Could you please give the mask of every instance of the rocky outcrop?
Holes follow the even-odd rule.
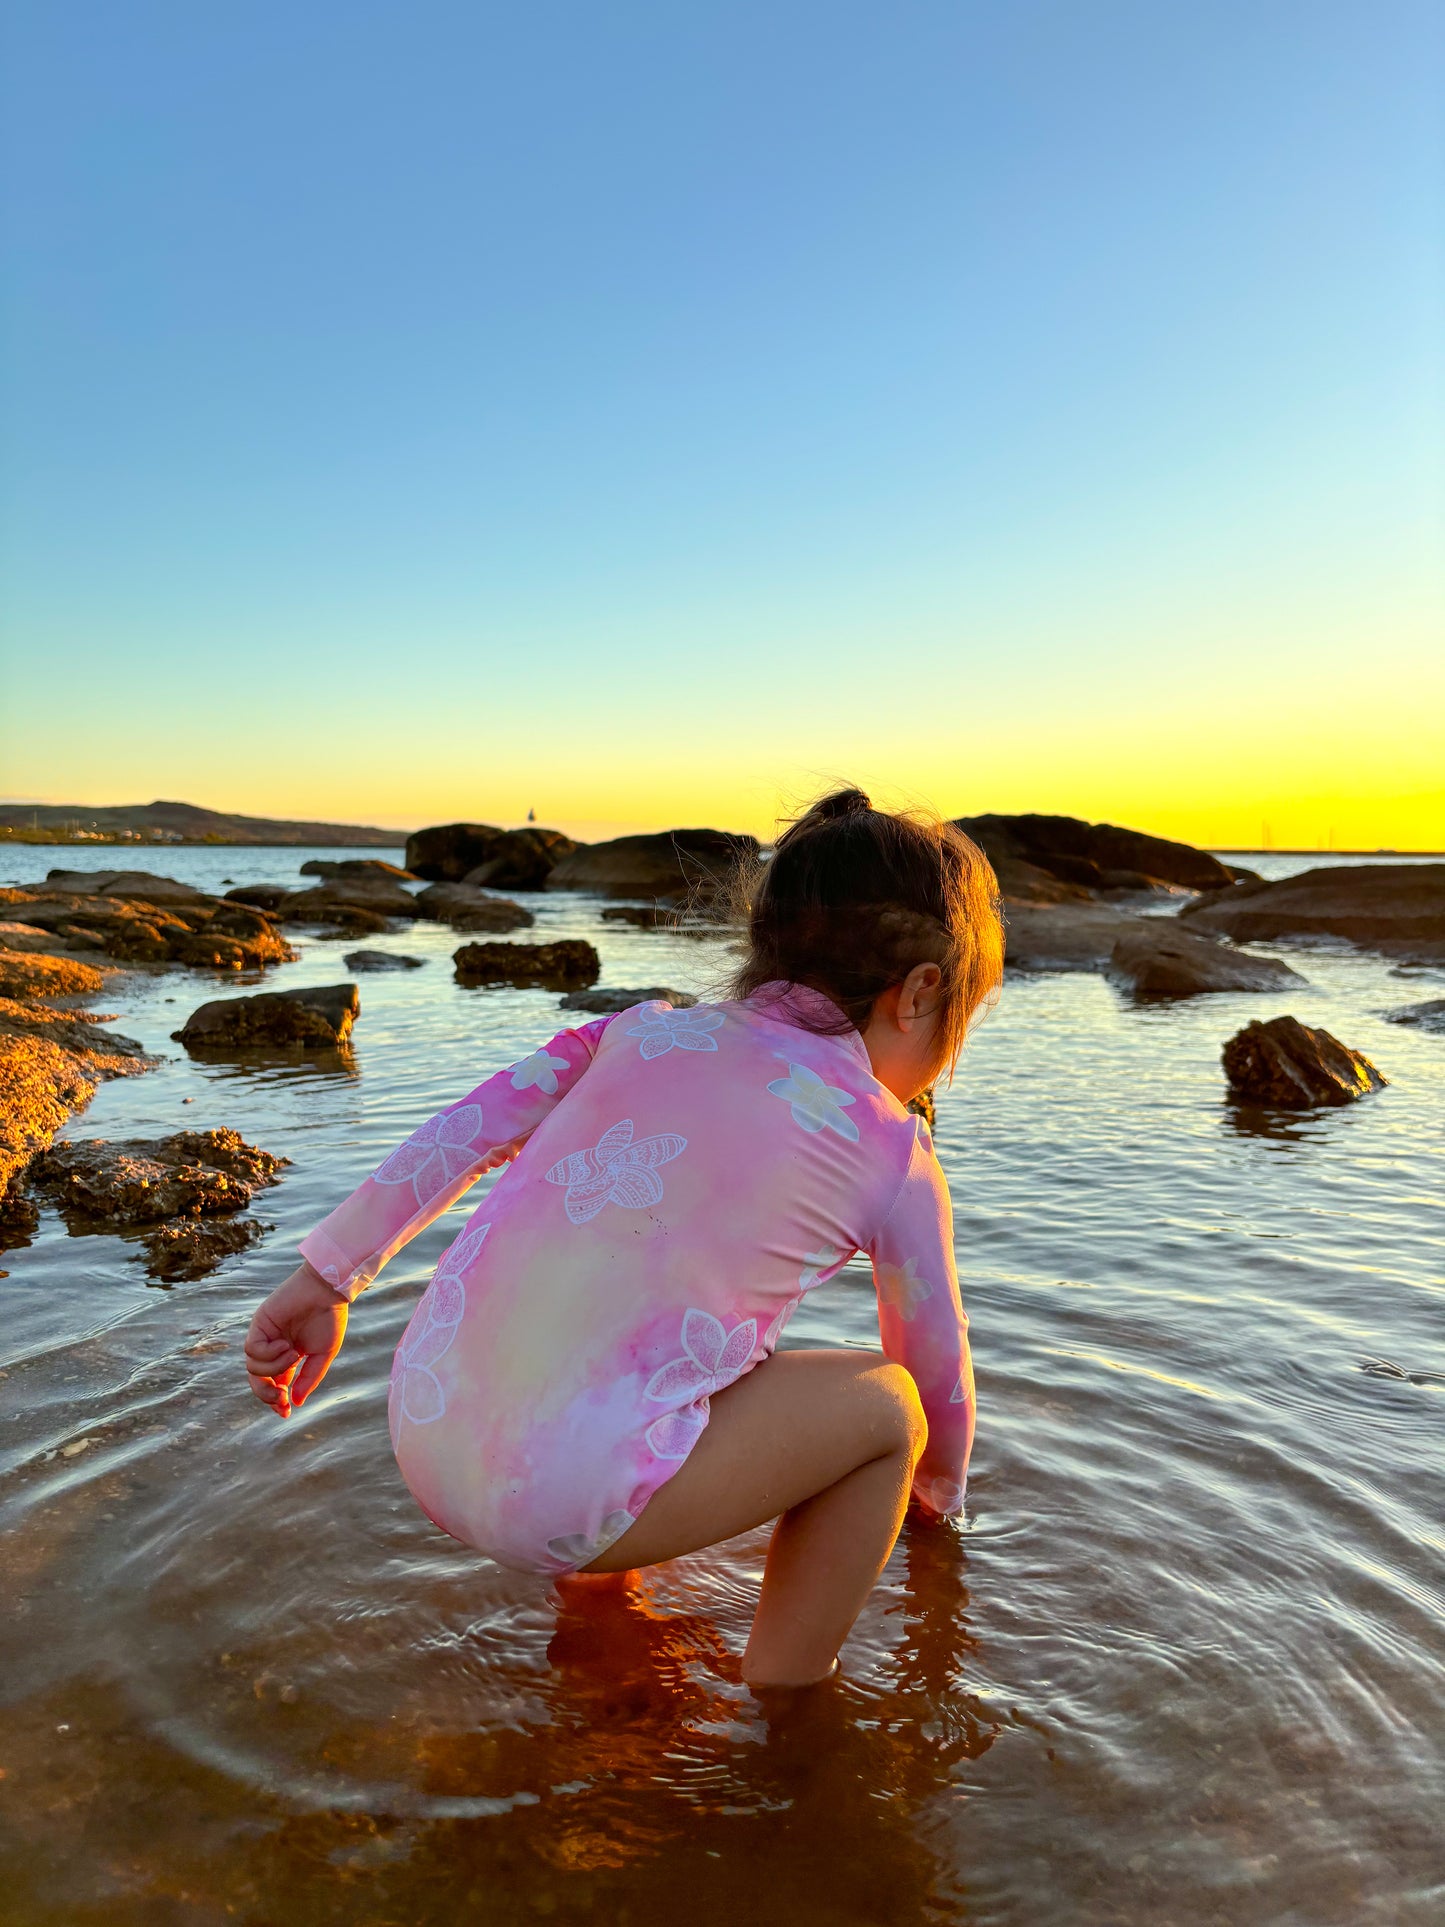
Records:
[[[379,878],[403,881],[414,880],[411,872],[381,859],[359,859],[337,860],[310,859],[299,866],[299,875],[335,880]]]
[[[46,890],[57,894],[94,896],[127,901],[138,900],[153,904],[206,904],[214,901],[203,892],[179,880],[147,872],[122,870],[80,871],[53,868],[47,873]]]
[[[277,911],[294,893],[285,885],[260,883],[233,888],[226,892],[223,901],[234,902],[272,912]]]
[[[530,826],[517,830],[501,833],[491,855],[463,876],[462,881],[477,887],[500,889],[541,890],[557,863],[581,847],[571,838],[556,830]]]
[[[1221,1060],[1233,1095],[1243,1102],[1267,1108],[1305,1108],[1343,1105],[1382,1087],[1389,1082],[1367,1058],[1343,1045],[1325,1030],[1309,1028],[1290,1015],[1250,1024],[1225,1043]]]
[[[101,969],[69,957],[0,950],[0,996],[17,999],[73,997],[94,994],[102,988],[106,973]]]
[[[1225,935],[1237,941],[1266,941],[1328,936],[1392,954],[1409,954],[1415,946],[1445,943],[1445,863],[1375,864],[1315,868],[1279,882],[1245,882],[1183,908],[1192,930]]]
[[[37,926],[16,922],[0,922],[0,949],[23,952],[28,951],[54,952],[57,946],[56,938],[49,932]]]
[[[274,1184],[287,1161],[250,1146],[232,1129],[179,1133],[155,1141],[66,1141],[55,1145],[32,1165],[31,1182],[59,1208],[73,1233],[143,1229],[150,1273],[167,1281],[205,1275],[225,1256],[259,1237],[262,1228],[253,1222],[238,1224],[233,1216],[249,1206],[258,1190]],[[219,1216],[231,1221],[225,1226],[204,1223]]]
[[[338,985],[215,1000],[200,1006],[172,1036],[191,1050],[228,1050],[270,1045],[335,1048],[346,1043],[360,1008],[359,989],[353,982]]]
[[[1006,895],[1014,895],[1004,877],[1012,871],[1016,883],[1028,889],[1029,881],[1016,868],[1021,863],[1055,881],[1090,891],[1135,891],[1165,887],[1194,891],[1218,889],[1233,883],[1233,871],[1214,857],[1189,845],[1106,824],[1094,824],[1067,816],[990,814],[956,819],[957,825],[979,845],[994,865]],[[1041,901],[1030,893],[1023,901]]]
[[[345,954],[343,961],[347,968],[359,972],[407,971],[423,967],[426,960],[398,953],[367,949],[359,949]]]
[[[665,987],[592,989],[572,992],[562,998],[558,1008],[596,1014],[614,1014],[633,1008],[639,1004],[656,1001],[666,1002],[679,1009],[694,1006],[698,1000],[694,995]]]
[[[600,972],[600,961],[593,945],[581,940],[564,940],[546,944],[485,943],[465,945],[453,955],[457,981],[469,987],[494,984],[562,990],[580,989],[594,984]]]
[[[361,910],[373,916],[413,920],[426,913],[419,908],[419,899],[393,878],[378,876],[335,878],[288,895],[280,904],[278,913],[283,923],[344,923],[350,911]]]
[[[48,1146],[71,1114],[94,1096],[98,1074],[81,1059],[42,1035],[4,1035],[0,1037],[0,1197],[8,1195],[9,1189],[33,1156]]]
[[[674,929],[678,922],[678,912],[672,908],[654,906],[615,905],[605,907],[599,912],[603,921],[622,923],[645,930]]]
[[[415,901],[419,912],[428,918],[449,923],[458,930],[504,932],[534,925],[534,914],[507,898],[490,895],[479,888],[460,883],[438,882],[419,892]]]
[[[1009,972],[1096,971],[1105,968],[1119,939],[1135,928],[1140,920],[1099,902],[1081,902],[1072,904],[1035,906],[1011,904],[1006,908],[1005,965]]]
[[[1177,998],[1226,991],[1264,992],[1300,985],[1305,981],[1287,965],[1276,959],[1247,955],[1218,942],[1181,931],[1175,919],[1144,918],[1118,938],[1110,955],[1109,975],[1129,985],[1138,996],[1146,998]]]
[[[181,885],[164,901],[121,898],[114,889],[66,892],[52,881],[39,890],[0,889],[0,914],[50,932],[68,948],[99,952],[121,963],[177,965],[208,970],[261,969],[295,956],[265,911],[228,899],[208,898]],[[94,873],[112,881],[132,873]]]
[[[585,891],[613,897],[649,898],[675,903],[714,898],[727,890],[740,860],[758,855],[756,838],[709,829],[680,829],[655,834],[630,836],[580,847],[556,865],[547,877],[546,888]]]
[[[501,840],[508,834],[498,826],[471,823],[456,823],[420,829],[406,839],[404,862],[409,873],[429,881],[460,881],[499,852]]]
[[[138,1041],[104,1028],[113,1019],[98,1014],[72,1010],[59,1010],[44,1004],[0,997],[0,1037],[41,1037],[83,1060],[85,1075],[103,1078],[132,1075],[151,1067],[153,1060]]]
[[[1445,1035],[1445,997],[1422,1002],[1381,1013],[1387,1021],[1397,1024],[1416,1027],[1428,1032]]]

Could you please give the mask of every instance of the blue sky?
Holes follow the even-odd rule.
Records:
[[[217,807],[407,824],[459,815],[605,828],[702,819],[751,826],[837,773],[954,809],[1058,808],[1212,841],[1307,841],[1445,843],[1443,14],[1411,0],[1361,4],[669,5],[126,5],[11,5],[5,37],[4,540],[5,793],[85,803],[178,795]]]

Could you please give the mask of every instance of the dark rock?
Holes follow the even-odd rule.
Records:
[[[268,912],[277,912],[294,893],[285,885],[261,883],[240,886],[227,891],[223,900],[261,909]]]
[[[457,981],[469,986],[495,984],[563,990],[586,987],[594,983],[600,973],[600,962],[594,946],[582,940],[564,940],[546,944],[486,943],[465,945],[454,954]]]
[[[289,895],[280,906],[280,918],[287,923],[344,921],[344,913],[357,909],[388,917],[414,919],[425,913],[418,906],[418,898],[390,876],[335,878]]]
[[[1107,824],[1093,824],[1067,816],[986,814],[955,821],[984,851],[996,868],[1021,860],[1058,881],[1093,890],[1139,890],[1165,886],[1196,891],[1221,888],[1231,882],[1231,870],[1209,854],[1188,845]],[[1000,885],[1010,894],[1001,874]]]
[[[315,876],[327,879],[365,879],[374,877],[402,881],[414,880],[411,872],[384,860],[374,859],[327,860],[312,859],[299,866],[299,874],[303,876]]]
[[[423,967],[426,960],[397,953],[366,949],[361,949],[344,954],[343,962],[347,968],[360,972],[405,971]]]
[[[359,989],[353,982],[339,985],[260,994],[212,1001],[200,1006],[173,1037],[190,1048],[227,1049],[263,1044],[332,1048],[345,1043],[360,1009]]]
[[[17,1177],[6,1186],[0,1184],[0,1253],[22,1249],[32,1242],[39,1228],[39,1209],[24,1187],[22,1178]]]
[[[1326,1031],[1309,1028],[1290,1015],[1250,1024],[1225,1043],[1222,1055],[1223,1066],[1234,1095],[1245,1102],[1264,1107],[1299,1108],[1342,1105],[1382,1087],[1388,1082],[1366,1057],[1347,1048]]]
[[[258,969],[293,958],[295,953],[280,935],[270,917],[256,907],[194,893],[163,903],[125,899],[108,892],[58,894],[48,884],[44,891],[0,890],[0,907],[30,924],[53,932],[69,946],[94,948],[122,963],[182,964],[205,969]],[[97,873],[109,879],[124,873]]]
[[[221,1219],[181,1219],[156,1226],[145,1236],[146,1268],[150,1276],[164,1284],[194,1281],[212,1273],[224,1259],[246,1248],[264,1235],[267,1227],[250,1218],[236,1217]]]
[[[325,939],[336,939],[387,934],[393,927],[392,920],[380,912],[354,905],[338,905],[329,910],[315,925],[316,934]]]
[[[460,880],[473,886],[506,889],[541,890],[555,865],[580,847],[575,840],[556,830],[529,826],[522,829],[501,833],[493,853]]]
[[[480,889],[462,883],[438,882],[419,892],[416,901],[419,912],[429,918],[450,923],[457,929],[502,932],[530,926],[535,922],[534,914],[509,899],[490,895]]]
[[[1011,972],[1090,971],[1104,969],[1120,937],[1136,928],[1140,920],[1104,904],[1087,901],[1043,906],[1009,904],[1006,916],[1006,968]]]
[[[412,875],[432,881],[460,882],[471,872],[500,852],[502,840],[509,834],[497,826],[471,823],[455,823],[422,829],[408,836],[405,847],[405,865]]]
[[[673,908],[650,906],[621,905],[604,907],[600,914],[604,921],[623,923],[647,930],[672,929],[677,925],[679,913]]]
[[[907,1102],[906,1109],[923,1118],[931,1133],[936,1129],[936,1113],[934,1089],[930,1087]]]
[[[1426,1001],[1381,1013],[1388,1022],[1417,1027],[1428,1032],[1445,1035],[1445,998]]]
[[[1271,958],[1249,956],[1216,941],[1195,937],[1179,929],[1175,919],[1154,918],[1141,921],[1117,939],[1110,957],[1109,974],[1128,983],[1140,997],[1177,998],[1207,993],[1235,991],[1255,992],[1272,991],[1289,984],[1300,985],[1304,980],[1286,964]]]
[[[557,863],[546,879],[546,888],[588,891],[608,896],[661,899],[673,902],[716,898],[728,889],[740,860],[758,855],[756,838],[708,829],[680,829],[654,834],[630,836],[581,847]]]
[[[1375,864],[1316,868],[1282,881],[1242,883],[1185,907],[1181,913],[1197,931],[1222,934],[1238,941],[1266,941],[1305,937],[1332,937],[1395,954],[1413,953],[1418,946],[1445,943],[1445,863]]]
[[[43,1154],[31,1167],[31,1181],[60,1207],[67,1217],[88,1226],[101,1220],[109,1229],[151,1225],[167,1219],[233,1213],[247,1207],[257,1189],[276,1183],[279,1170],[288,1162],[245,1143],[236,1132],[226,1129],[204,1132],[180,1132],[155,1141],[62,1141]]]
[[[679,1009],[694,1006],[698,1000],[694,995],[663,987],[641,988],[591,989],[572,992],[562,998],[558,1008],[597,1014],[612,1014],[627,1010],[645,1002],[664,1001]]]

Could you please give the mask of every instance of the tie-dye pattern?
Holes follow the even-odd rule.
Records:
[[[403,1473],[426,1513],[457,1537],[513,1568],[553,1573],[585,1564],[630,1525],[691,1450],[707,1424],[711,1397],[769,1356],[797,1302],[863,1252],[872,1257],[883,1351],[915,1376],[931,1428],[914,1493],[936,1511],[960,1510],[974,1417],[972,1368],[954,1268],[949,1196],[925,1127],[875,1081],[859,1033],[817,1034],[799,1016],[833,1009],[814,992],[776,985],[748,1000],[676,1011],[657,1002],[562,1033],[428,1121],[302,1244],[303,1255],[342,1294],[353,1299],[400,1246],[448,1208],[485,1171],[509,1165],[443,1258],[397,1350],[391,1398],[392,1437]]]

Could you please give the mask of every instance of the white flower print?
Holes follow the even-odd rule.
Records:
[[[619,1509],[607,1515],[596,1535],[590,1539],[583,1531],[551,1538],[546,1544],[549,1556],[571,1568],[580,1568],[590,1563],[625,1533],[636,1520],[627,1510]]]
[[[858,1142],[860,1134],[857,1125],[844,1114],[845,1108],[857,1103],[856,1096],[841,1088],[828,1085],[820,1075],[808,1067],[789,1062],[789,1077],[769,1082],[767,1090],[790,1104],[793,1121],[809,1132],[817,1132],[829,1127],[850,1142]]]
[[[633,1210],[656,1205],[663,1198],[663,1187],[655,1168],[676,1159],[687,1146],[687,1138],[666,1132],[633,1141],[634,1123],[625,1118],[605,1132],[595,1147],[568,1155],[545,1174],[548,1182],[566,1187],[565,1207],[569,1220],[576,1226],[590,1221],[610,1202]]]
[[[394,1423],[403,1416],[416,1424],[430,1424],[442,1417],[446,1409],[445,1395],[434,1368],[451,1346],[465,1311],[465,1277],[491,1228],[489,1223],[470,1227],[445,1253],[400,1346],[393,1366],[391,1397],[395,1402]]]
[[[639,1048],[642,1059],[648,1060],[664,1055],[675,1047],[691,1052],[717,1052],[717,1039],[710,1034],[725,1024],[723,1012],[700,1005],[675,1010],[655,1002],[643,1006],[637,1011],[638,1022],[627,1030],[626,1035],[642,1039]]]
[[[418,1204],[423,1206],[456,1179],[467,1173],[477,1162],[475,1142],[482,1128],[482,1110],[479,1104],[469,1104],[431,1118],[389,1156],[373,1174],[375,1183],[387,1185],[411,1184]]]
[[[549,1095],[555,1094],[558,1087],[557,1072],[571,1069],[566,1057],[552,1056],[544,1045],[512,1067],[510,1080],[513,1089],[519,1091],[534,1087]]]
[[[961,1513],[964,1488],[958,1483],[936,1476],[919,1489],[937,1513],[947,1516],[955,1516]]]
[[[799,1286],[806,1292],[824,1282],[823,1273],[830,1273],[847,1261],[844,1252],[830,1243],[822,1246],[817,1252],[805,1255],[804,1268],[799,1274]]]
[[[691,1406],[664,1415],[648,1427],[645,1437],[655,1456],[667,1459],[684,1459],[706,1424],[709,1396],[737,1379],[750,1363],[757,1346],[757,1319],[741,1320],[729,1333],[714,1315],[692,1307],[684,1314],[681,1336],[683,1353],[660,1368],[647,1383],[644,1396],[658,1401],[689,1395]]]
[[[876,1266],[876,1279],[878,1294],[884,1303],[893,1307],[905,1322],[912,1322],[916,1315],[919,1305],[933,1295],[933,1285],[917,1276],[917,1258],[910,1258],[902,1267],[886,1263]]]

